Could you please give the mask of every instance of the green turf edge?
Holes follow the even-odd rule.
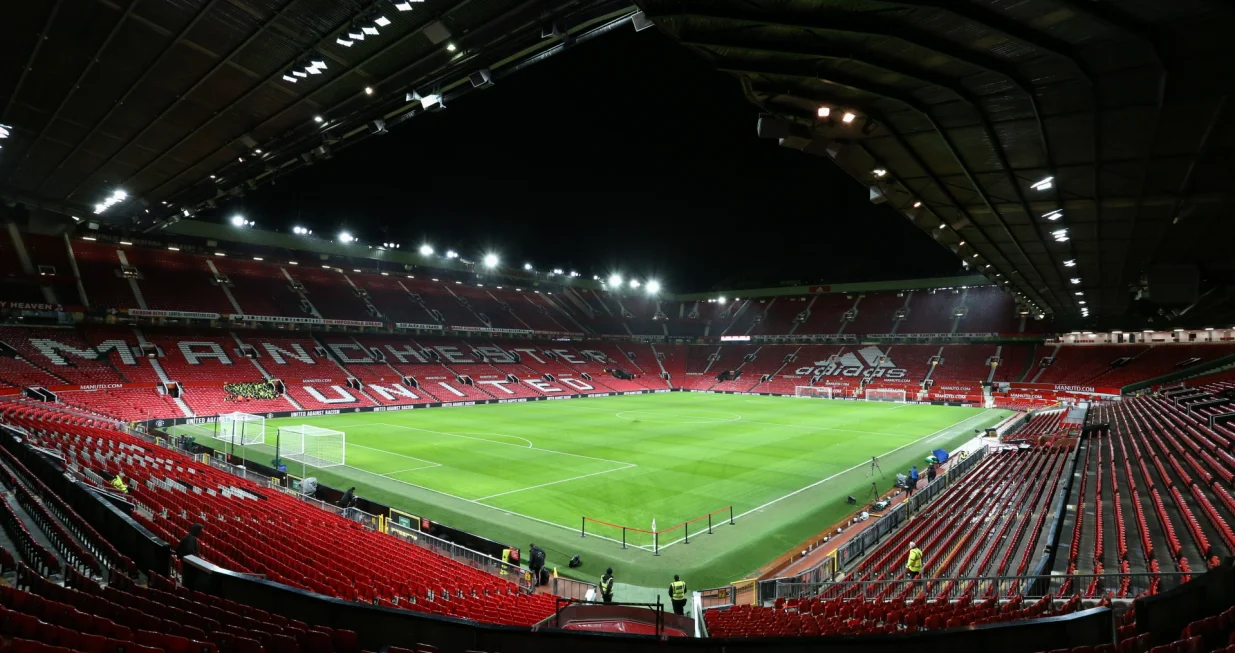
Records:
[[[560,574],[595,581],[606,567],[613,567],[621,583],[657,588],[679,573],[695,588],[716,587],[741,579],[854,511],[844,500],[848,495],[865,498],[870,481],[864,468],[856,469],[745,517],[732,526],[716,525],[713,534],[692,535],[690,544],[678,543],[664,550],[659,557],[638,548],[621,549],[618,544],[595,537],[581,538],[577,530],[541,523],[494,508],[488,508],[428,489],[400,483],[357,468],[347,468],[345,475],[329,469],[316,469],[313,474],[324,484],[341,489],[355,485],[360,496],[491,539],[525,548],[532,540],[547,550],[549,566],[557,567]],[[892,482],[894,471],[906,469],[936,448],[951,450],[975,436],[973,432],[1001,422],[1011,411],[992,409],[981,411],[937,433],[928,440],[880,458],[888,478],[880,480],[879,489],[886,490]],[[725,537],[728,529],[764,529],[766,537]],[[567,569],[567,560],[578,553],[585,564],[576,569]],[[268,463],[258,454],[253,458]]]

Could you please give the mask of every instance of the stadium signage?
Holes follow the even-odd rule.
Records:
[[[484,327],[460,326],[451,326],[450,329],[458,331],[495,333],[512,334],[529,335],[535,333],[531,330]]]
[[[243,321],[269,323],[286,323],[320,325],[354,326],[365,327],[383,327],[384,323],[377,321],[331,319],[297,317],[232,314],[228,317],[233,321]]]
[[[794,373],[799,376],[822,377],[849,377],[880,378],[890,380],[903,380],[908,378],[908,371],[895,365],[890,358],[877,347],[867,346],[855,352],[848,352],[831,360],[817,361],[811,366],[799,367]]]
[[[732,336],[721,336],[720,339],[723,342],[739,341],[740,342],[747,342],[751,340],[751,337],[748,335],[736,335]]]
[[[1014,382],[1006,384],[1011,391],[1025,392],[1029,391],[1080,394],[1115,395],[1121,394],[1120,388],[1112,387],[1103,387],[1042,383],[1018,383]]]
[[[170,318],[193,319],[206,319],[215,320],[220,319],[221,315],[217,313],[207,312],[179,311],[139,309],[127,309],[127,313],[132,316],[141,317],[157,317]]]
[[[402,323],[402,321],[394,324],[396,328],[405,329],[430,330],[435,330],[439,331],[443,330],[443,326],[439,324]]]
[[[27,302],[5,301],[0,301],[0,308],[7,309],[38,311],[62,311],[63,307],[58,304]]]

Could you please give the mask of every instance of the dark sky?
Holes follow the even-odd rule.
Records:
[[[386,134],[337,152],[334,158],[282,179],[220,212],[220,217],[241,208],[264,229],[304,224],[319,234],[335,234],[344,225],[367,242],[399,241],[407,249],[427,240],[443,253],[449,247],[477,260],[486,249],[499,253],[505,265],[573,269],[590,276],[613,270],[643,278],[657,277],[671,293],[796,281],[835,282],[922,277],[959,272],[959,261],[891,209],[870,205],[866,189],[826,159],[789,150],[755,136],[757,109],[744,100],[737,80],[712,70],[702,59],[652,29],[637,33],[628,27],[588,42],[452,103],[442,112],[419,116]]]

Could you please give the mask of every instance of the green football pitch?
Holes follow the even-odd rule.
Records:
[[[919,463],[935,448],[951,449],[1008,415],[1008,411],[926,405],[692,393],[672,393],[268,420],[266,440],[273,445],[276,429],[306,424],[346,433],[346,465],[316,469],[288,461],[289,473],[306,474],[341,490],[354,485],[359,495],[432,520],[523,548],[533,541],[547,550],[550,564],[565,574],[568,557],[579,553],[585,565],[568,573],[590,579],[611,565],[623,583],[662,586],[668,574],[681,573],[696,587],[716,586],[739,579],[852,512],[845,497],[867,498],[871,484],[869,458],[879,456],[884,477],[875,474],[880,492],[889,489],[896,473]],[[267,464],[274,455],[271,445],[253,445],[242,453]],[[204,435],[206,426],[177,427],[206,445],[224,446]],[[708,535],[706,518],[690,524],[690,542],[685,541],[686,528],[668,529],[717,510]],[[653,554],[652,520],[659,529],[660,556]],[[582,518],[590,520],[581,538]]]

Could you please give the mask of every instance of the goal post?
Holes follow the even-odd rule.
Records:
[[[217,428],[214,437],[223,442],[238,446],[265,444],[266,440],[265,420],[263,416],[236,412],[220,415],[217,420]]]
[[[865,401],[880,401],[887,402],[906,403],[907,399],[907,392],[903,389],[881,388],[874,388],[865,390]]]
[[[296,425],[278,428],[278,457],[302,463],[303,465],[321,468],[345,465],[345,432],[306,425]]]
[[[799,397],[811,397],[833,399],[833,388],[829,386],[795,386],[795,392],[794,396]]]

